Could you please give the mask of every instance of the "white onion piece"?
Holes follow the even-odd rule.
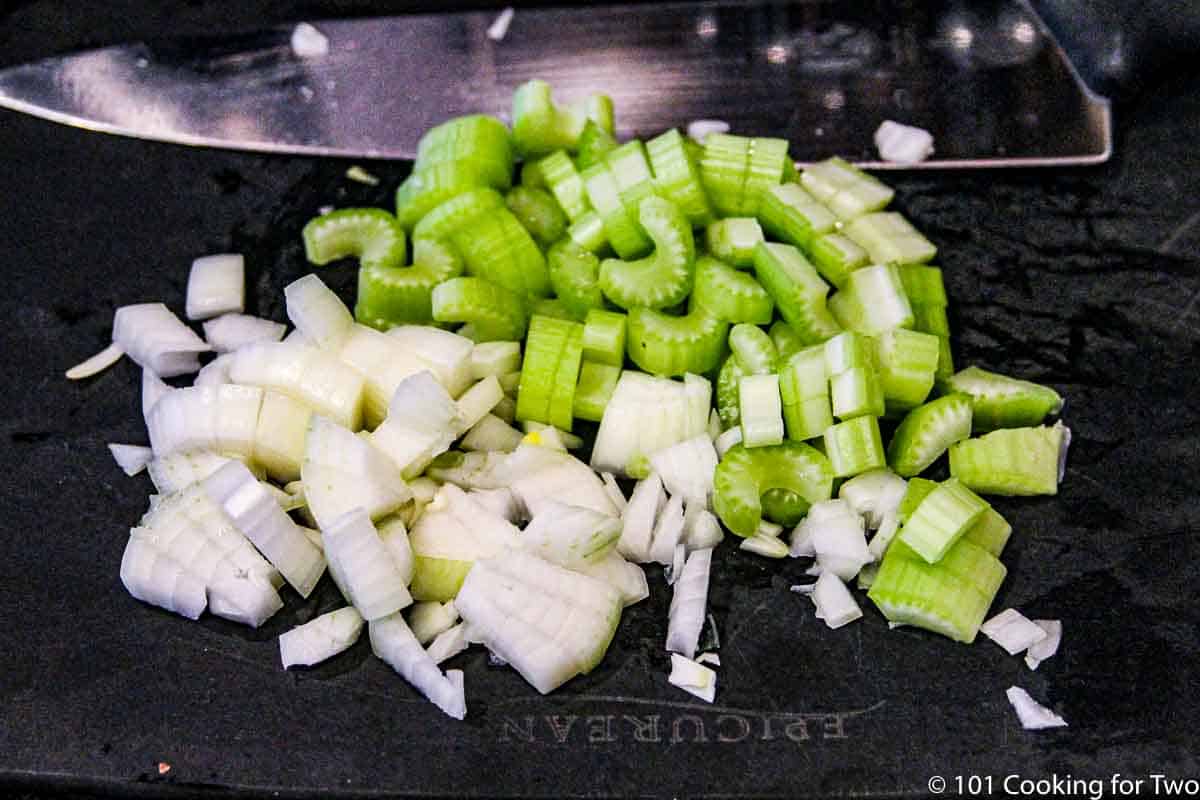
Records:
[[[280,342],[286,333],[286,325],[262,318],[239,313],[226,313],[204,322],[202,326],[206,340],[215,352],[222,353],[232,352],[246,345],[258,342]]]
[[[623,514],[628,504],[628,502],[615,477],[611,472],[602,472],[601,476],[606,492],[616,508],[619,514]]]
[[[311,407],[284,394],[265,389],[254,437],[253,459],[274,479],[286,483],[299,479],[305,454],[307,434],[314,413]]]
[[[425,475],[442,483],[452,483],[465,490],[502,488],[502,481],[495,476],[498,469],[502,469],[505,459],[505,453],[472,451],[464,454],[456,451],[450,451],[435,458],[425,471]]]
[[[864,565],[875,560],[867,547],[863,519],[843,500],[832,500],[816,503],[811,507],[806,517],[796,528],[806,528],[806,535],[810,536],[820,570],[833,572],[843,581],[852,580]]]
[[[293,52],[298,58],[316,58],[326,55],[329,50],[329,43],[328,38],[312,25],[302,21],[293,28],[290,40],[290,45]]]
[[[292,282],[284,290],[288,318],[303,336],[318,347],[336,351],[350,333],[355,324],[352,314],[338,296],[316,274],[309,274]]]
[[[754,553],[769,558],[785,558],[788,554],[788,546],[778,538],[759,535],[753,535],[742,540],[738,549]]]
[[[143,368],[142,373],[141,395],[143,418],[148,422],[151,410],[164,395],[175,390],[150,369]]]
[[[702,664],[711,664],[715,666],[721,666],[720,656],[716,653],[710,652],[706,652],[699,655],[695,658],[695,662]]]
[[[660,508],[665,501],[665,496],[661,480],[656,473],[651,473],[648,477],[638,482],[635,486],[626,509],[622,515],[623,529],[616,548],[626,559],[638,563],[645,563],[650,560],[649,552],[653,537],[653,533]]]
[[[629,464],[638,456],[645,456],[707,430],[708,407],[703,408],[703,421],[698,430],[690,430],[692,404],[699,406],[704,386],[710,385],[703,378],[692,381],[692,397],[688,393],[687,384],[626,369],[621,375],[602,417],[592,450],[591,465],[595,470],[626,475]]]
[[[155,458],[148,463],[148,471],[152,481],[160,493],[167,495],[179,492],[191,484],[201,481],[233,459],[207,450],[178,452]]]
[[[882,160],[907,164],[914,164],[926,160],[934,151],[932,134],[928,131],[918,127],[906,125],[889,120],[885,120],[874,133],[874,142]]]
[[[434,638],[452,627],[458,619],[458,613],[453,601],[443,603],[435,601],[414,603],[408,611],[406,622],[415,637],[423,646],[429,644]]]
[[[815,528],[811,525],[805,525],[803,519],[792,531],[790,540],[789,555],[793,557],[816,557],[816,551],[813,546],[812,535]]]
[[[259,413],[264,393],[256,387],[224,384],[216,386],[190,387],[169,392],[156,403],[147,420],[150,442],[157,457],[188,451],[207,450],[249,458],[253,454]]]
[[[404,378],[398,385],[390,402],[387,418],[371,435],[372,442],[392,460],[405,478],[417,477],[435,457],[448,449],[461,430],[461,422],[456,403],[430,371],[424,370]]]
[[[1055,424],[1063,429],[1063,433],[1058,458],[1058,466],[1057,479],[1060,484],[1065,476],[1066,465],[1068,452],[1072,436],[1070,428],[1067,427],[1060,421]]]
[[[663,571],[665,579],[668,585],[673,585],[676,579],[682,572],[687,556],[687,547],[685,542],[681,540],[675,546],[671,564],[666,566]]]
[[[599,476],[586,464],[568,453],[523,443],[493,471],[499,485],[507,485],[515,494],[531,516],[537,515],[546,503],[557,502],[588,508],[612,516],[618,516],[616,508],[610,499]]]
[[[672,670],[668,678],[669,683],[709,703],[715,701],[716,679],[716,673],[708,667],[672,652],[671,657]]]
[[[521,444],[524,434],[509,425],[495,415],[488,413],[481,418],[467,433],[458,444],[462,449],[470,451],[499,452],[510,452],[514,450]]]
[[[363,409],[364,379],[355,369],[329,353],[310,345],[286,339],[282,342],[260,342],[244,346],[232,354],[230,376],[235,383],[259,387],[286,395],[352,430],[361,428]]]
[[[428,646],[426,650],[430,657],[438,664],[466,650],[470,644],[467,638],[467,623],[460,623],[439,634]]]
[[[816,608],[816,617],[824,621],[829,628],[836,629],[862,617],[862,611],[842,580],[832,572],[823,572],[818,578],[810,596]]]
[[[1003,611],[981,624],[980,631],[1011,655],[1019,654],[1035,644],[1047,638],[1047,631],[1014,609],[1009,608]]]
[[[513,19],[515,12],[514,7],[508,6],[503,9],[492,22],[487,29],[486,34],[489,39],[496,42],[502,41],[507,34],[510,25]]]
[[[1016,712],[1023,728],[1027,730],[1037,730],[1060,727],[1067,727],[1067,722],[1060,716],[1048,708],[1038,703],[1029,695],[1027,691],[1019,687],[1011,686],[1006,691],[1006,695],[1010,703]]]
[[[325,569],[325,556],[313,545],[254,475],[240,462],[233,461],[223,466],[205,479],[203,485],[205,491],[222,509],[240,530],[297,591],[303,597],[309,596]]]
[[[522,421],[522,427],[526,434],[527,439],[530,443],[564,451],[581,449],[584,443],[582,438],[554,426],[534,421]]]
[[[687,136],[700,144],[704,144],[705,140],[709,136],[715,133],[720,134],[728,133],[731,128],[729,123],[723,120],[709,119],[698,119],[690,122],[687,126]]]
[[[364,415],[368,427],[375,427],[387,417],[390,405],[399,385],[407,378],[430,369],[417,353],[409,351],[403,343],[374,328],[355,323],[342,341],[337,351],[338,358],[362,375],[364,382]]]
[[[764,536],[770,538],[780,538],[783,530],[783,526],[777,523],[772,522],[762,517],[754,535]]]
[[[521,534],[521,543],[523,548],[553,563],[573,569],[583,563],[601,561],[612,551],[621,534],[622,526],[619,519],[587,508],[572,506],[554,501],[546,501]]]
[[[141,367],[150,369],[162,378],[191,373],[199,369],[198,353],[211,351],[210,347],[162,303],[146,303],[120,307],[115,311],[112,337],[114,342]]]
[[[121,346],[113,342],[101,351],[67,370],[64,376],[71,380],[78,380],[90,377],[109,368],[122,358],[125,354]]]
[[[1046,632],[1047,636],[1029,647],[1025,656],[1025,662],[1030,669],[1036,670],[1041,662],[1053,656],[1057,651],[1061,642],[1062,630],[1062,622],[1058,620],[1034,620],[1034,623],[1040,627]]]
[[[501,487],[493,489],[476,488],[468,490],[468,496],[477,502],[489,512],[511,523],[516,523],[522,519],[523,509],[513,494],[509,489]]]
[[[347,512],[322,529],[325,551],[331,574],[363,618],[369,621],[385,617],[411,605],[412,600],[398,566],[364,510],[357,508]]]
[[[131,595],[137,599],[157,606],[192,619],[197,619],[203,612],[208,602],[204,584],[173,559],[158,550],[153,544],[153,535],[145,535],[134,532],[130,537],[123,554],[120,570],[120,578]]]
[[[649,597],[648,582],[643,568],[637,564],[627,561],[617,552],[610,552],[605,558],[592,562],[586,562],[574,568],[578,572],[603,581],[617,590],[621,597],[622,605],[627,607]]]
[[[492,375],[497,377],[519,371],[521,366],[521,356],[520,343],[513,341],[494,341],[474,344],[468,361],[471,378],[476,381]]]
[[[715,445],[723,430],[719,414],[716,409],[711,409],[708,422],[708,436],[713,440]]]
[[[498,380],[495,376],[490,376],[477,382],[464,392],[457,400],[460,430],[464,431],[472,428],[486,416],[489,416],[491,411],[504,395]]]
[[[231,364],[231,354],[222,354],[202,367],[196,375],[193,381],[193,386],[214,386],[232,383],[229,372],[229,368]]]
[[[685,509],[683,538],[688,550],[695,550],[714,547],[724,539],[724,535],[717,517],[705,507],[701,505],[687,505]]]
[[[669,498],[667,503],[659,515],[653,534],[649,551],[649,560],[666,565],[673,563],[675,549],[682,539],[684,519],[683,510],[683,495],[674,495]]]
[[[885,514],[896,514],[907,487],[907,481],[886,469],[877,469],[862,473],[846,481],[839,490],[838,497],[847,502],[854,511],[864,517],[867,528],[874,530],[881,526]]]
[[[872,537],[868,545],[869,550],[876,562],[882,561],[887,550],[900,528],[898,512],[889,512],[884,514],[876,532]]]
[[[351,606],[329,612],[280,635],[279,644],[283,669],[296,665],[312,666],[334,656],[349,648],[360,636],[364,621],[359,613]]]
[[[413,497],[411,491],[389,459],[368,440],[321,416],[314,414],[309,425],[305,448],[305,458],[301,466],[301,479],[305,485],[307,505],[323,532],[334,520],[353,508],[362,507],[372,520],[378,520],[397,509]]]
[[[186,293],[185,314],[189,320],[207,319],[227,313],[239,313],[243,311],[245,295],[244,258],[241,254],[225,253],[196,258],[191,265]]]
[[[475,344],[471,339],[436,327],[424,325],[399,325],[388,330],[387,335],[400,343],[403,350],[420,359],[454,398],[460,396],[472,382],[471,357]]]
[[[672,496],[679,495],[689,504],[706,505],[713,490],[713,480],[718,461],[718,456],[711,439],[704,433],[675,444],[651,454],[649,458],[653,470],[659,474],[666,490]]]
[[[411,584],[415,570],[415,560],[407,529],[403,520],[397,516],[386,518],[378,523],[377,530],[379,536],[392,558],[403,582],[406,587]]]
[[[132,477],[142,472],[153,458],[153,451],[150,447],[111,443],[107,445],[114,459],[125,474]]]
[[[689,659],[694,657],[705,618],[712,554],[711,547],[691,552],[674,584],[672,600],[670,606],[666,650],[680,654]]]
[[[715,439],[714,444],[717,453],[719,457],[723,458],[726,453],[734,446],[741,443],[743,439],[742,431],[740,425],[731,428],[723,432]]]
[[[373,652],[407,680],[413,686],[445,713],[456,719],[464,719],[466,712],[465,696],[461,679],[462,671],[452,671],[444,676],[434,660],[419,643],[398,612],[369,622],[369,635]]]
[[[209,611],[215,615],[257,628],[283,607],[283,603],[275,588],[264,576],[250,573],[240,573],[235,575],[221,574],[209,584]]]

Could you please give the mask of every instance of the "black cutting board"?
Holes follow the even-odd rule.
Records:
[[[158,299],[181,311],[188,265],[195,256],[230,250],[246,253],[252,311],[282,320],[281,287],[306,271],[298,230],[322,205],[388,204],[405,164],[368,164],[383,181],[374,189],[345,179],[346,162],[203,151],[89,134],[8,113],[0,114],[0,240],[6,290],[0,298],[3,448],[0,505],[0,784],[40,792],[90,791],[115,794],[412,795],[557,797],[567,795],[925,795],[933,777],[993,780],[1083,779],[1197,777],[1197,540],[1200,523],[1200,399],[1195,391],[1200,341],[1200,180],[1192,148],[1200,107],[1194,76],[1180,76],[1126,109],[1116,161],[1087,171],[894,176],[897,204],[940,247],[958,360],[1048,383],[1068,398],[1064,418],[1075,433],[1065,482],[1057,498],[995,500],[1015,531],[1003,558],[1010,571],[994,606],[1065,621],[1063,650],[1034,673],[985,639],[967,647],[914,629],[892,631],[866,599],[864,619],[836,632],[814,618],[810,601],[788,591],[808,562],[774,562],[721,546],[710,597],[721,639],[718,702],[710,707],[667,685],[663,642],[669,590],[652,570],[653,598],[627,611],[608,656],[597,670],[545,698],[476,649],[452,662],[466,671],[468,719],[448,720],[370,654],[366,641],[310,672],[279,669],[277,634],[337,603],[328,582],[307,602],[289,593],[285,610],[255,632],[208,616],[196,624],[140,604],[123,591],[117,573],[125,536],[146,506],[149,480],[125,478],[109,457],[106,442],[143,443],[137,369],[127,362],[88,382],[69,383],[61,372],[106,344],[115,306]],[[209,5],[167,4],[148,17],[130,3],[103,15],[37,1],[0,15],[0,56],[6,64],[78,45],[162,32],[173,19],[196,32],[312,13],[304,4],[243,7],[225,14]],[[1003,695],[1015,683],[1065,715],[1070,729],[1023,732]],[[349,298],[354,271],[346,264],[320,273]]]

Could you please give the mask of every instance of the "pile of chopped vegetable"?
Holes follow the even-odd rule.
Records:
[[[244,314],[244,264],[235,253],[198,259],[187,282],[186,317],[203,321],[204,339],[160,303],[119,308],[109,349],[67,374],[84,378],[126,354],[143,368],[142,403],[151,446],[112,445],[113,455],[129,475],[147,469],[158,492],[130,535],[119,573],[132,596],[194,619],[206,612],[256,627],[284,606],[283,583],[306,598],[327,571],[348,604],[282,635],[283,667],[314,664],[347,649],[366,626],[373,651],[450,716],[467,713],[462,672],[439,664],[479,643],[545,693],[602,662],[625,607],[649,596],[644,564],[662,564],[673,592],[663,645],[672,655],[671,683],[712,702],[719,658],[699,651],[715,548],[729,531],[753,555],[812,558],[815,583],[798,587],[831,629],[862,617],[856,585],[892,625],[914,625],[969,644],[980,630],[1035,666],[1057,648],[1061,623],[1028,620],[1012,610],[983,625],[1007,570],[1000,557],[1012,529],[984,496],[1056,494],[1069,437],[1054,389],[972,366],[956,371],[938,249],[890,204],[892,189],[837,157],[797,171],[785,140],[706,131],[702,142],[672,130],[649,140],[616,141],[612,101],[596,94],[575,108],[557,105],[546,82],[530,81],[514,95],[512,125],[481,114],[450,119],[427,132],[394,208],[341,208],[313,218],[302,230],[307,259],[318,267],[352,257],[358,263],[358,294],[352,310],[313,273],[284,289],[292,328]],[[575,420],[599,423],[586,461]],[[177,389],[162,379],[193,373],[194,385]],[[921,477],[946,462],[949,478]]]

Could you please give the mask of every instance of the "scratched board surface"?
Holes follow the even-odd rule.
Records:
[[[829,632],[790,585],[802,581],[806,560],[770,561],[720,546],[710,595],[722,656],[716,704],[706,705],[667,685],[663,643],[669,594],[658,571],[651,570],[653,598],[627,611],[608,655],[595,672],[544,698],[477,649],[454,659],[466,674],[469,713],[464,723],[446,719],[370,653],[366,640],[312,671],[282,672],[275,637],[339,602],[327,580],[308,602],[289,594],[285,609],[256,632],[208,616],[196,624],[139,604],[125,593],[116,575],[127,529],[144,510],[150,482],[121,475],[103,444],[142,441],[136,369],[127,362],[90,381],[68,384],[61,371],[105,344],[115,306],[157,299],[181,309],[188,263],[197,255],[229,249],[247,254],[251,310],[282,320],[281,287],[306,271],[298,230],[323,205],[388,204],[405,165],[370,164],[382,183],[373,188],[344,179],[347,163],[193,150],[82,133],[8,113],[0,114],[0,250],[6,258],[0,339],[5,466],[0,493],[0,783],[40,794],[202,795],[232,790],[252,796],[410,795],[555,797],[564,795],[737,796],[924,795],[933,777],[969,776],[1103,779],[1196,776],[1197,531],[1200,526],[1200,398],[1194,390],[1200,355],[1200,179],[1191,150],[1200,104],[1194,76],[1181,76],[1142,98],[1122,117],[1118,156],[1111,165],[1088,171],[896,176],[897,206],[937,243],[947,280],[958,360],[1047,382],[1068,397],[1065,417],[1076,437],[1059,497],[995,501],[1015,527],[997,605],[1065,622],[1063,650],[1034,673],[986,640],[967,647],[915,630],[892,631],[864,598],[864,620]],[[175,23],[187,32],[285,19],[300,6],[251,4],[226,17],[205,5],[169,3],[153,16],[126,2],[101,19],[63,3],[33,2],[0,16],[0,56],[7,64],[80,44],[147,35]],[[1069,730],[1022,732],[1003,695],[1015,683],[1064,715]],[[353,269],[343,264],[321,274],[346,297],[353,295]]]

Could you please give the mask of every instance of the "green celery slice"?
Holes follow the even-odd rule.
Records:
[[[1069,442],[1069,433],[1061,421],[1052,426],[999,429],[980,437],[958,442],[949,448],[950,473],[965,485],[979,492],[998,495],[1056,495],[1066,446]]]
[[[948,298],[945,290],[942,272],[939,267],[926,264],[907,263],[899,265],[898,272],[906,295],[913,306],[938,306],[945,308],[948,304]],[[926,331],[934,334],[940,331]]]
[[[952,477],[935,488],[924,498],[908,518],[899,534],[899,540],[909,547],[928,563],[937,563],[951,546],[970,528],[989,507],[988,503],[964,485],[956,478]]]
[[[582,171],[581,176],[584,183],[589,201],[602,222],[605,237],[619,257],[625,259],[635,258],[648,252],[653,244],[639,224],[636,212],[632,213],[622,200],[618,184],[606,161],[593,165]]]
[[[782,317],[805,344],[818,344],[839,333],[841,329],[826,307],[826,298],[829,288],[813,267],[795,247],[785,244],[765,242],[759,244],[755,252],[755,273],[759,282],[773,299]]]
[[[567,238],[556,243],[549,250],[546,255],[550,282],[555,293],[576,319],[583,320],[591,309],[603,309],[603,296],[598,283],[599,261],[596,255]]]
[[[590,361],[585,358],[582,363],[574,397],[574,417],[585,420],[599,422],[612,396],[621,373],[621,367]]]
[[[874,342],[870,337],[851,331],[845,331],[825,341],[823,350],[827,375],[832,376],[853,368],[862,367],[875,368]]]
[[[877,335],[893,328],[911,328],[914,321],[912,309],[904,293],[896,266],[891,264],[880,264],[860,268],[849,273],[845,285],[829,300],[829,308],[839,324],[844,328],[872,335]]]
[[[442,242],[417,239],[414,244],[413,264],[409,267],[363,266],[358,272],[357,297],[354,313],[359,322],[383,330],[406,323],[427,323],[432,321],[432,291],[439,283],[462,274],[462,264],[457,254]]]
[[[839,423],[826,429],[823,434],[825,450],[835,477],[844,478],[887,466],[876,416],[860,416]]]
[[[758,219],[764,231],[777,240],[809,251],[813,242],[824,234],[832,233],[838,218],[797,183],[782,183],[768,189],[763,193],[758,212]]]
[[[569,222],[554,197],[544,190],[522,186],[518,186],[511,189],[505,196],[505,204],[531,235],[541,248],[545,248],[562,238]]]
[[[643,199],[655,193],[655,186],[649,161],[644,144],[639,140],[634,139],[619,146],[606,155],[605,160],[615,183],[622,203],[632,218],[638,219],[640,203]]]
[[[557,367],[548,410],[549,418],[548,423],[564,431],[571,431],[573,426],[575,394],[581,369],[583,324],[573,323]],[[518,408],[519,406],[520,387],[518,387]]]
[[[676,204],[688,219],[693,227],[705,226],[714,219],[713,211],[701,181],[695,160],[685,145],[684,138],[677,129],[672,129],[646,142],[646,148],[658,193]]]
[[[727,264],[740,269],[749,269],[753,267],[754,251],[759,242],[765,241],[763,231],[757,219],[749,217],[728,217],[708,223],[705,232],[706,247],[711,255]]]
[[[828,459],[813,447],[800,442],[785,441],[780,444],[748,449],[739,444],[731,448],[720,461],[715,473],[713,506],[719,518],[734,534],[744,537],[753,536],[762,520],[762,495],[770,489],[787,489],[811,504],[829,499],[832,493],[833,475]]]
[[[913,310],[914,318],[913,330],[934,335],[948,339],[950,335],[948,316],[945,306],[913,303],[910,299],[910,304]]]
[[[775,488],[768,490],[761,496],[762,516],[773,522],[788,527],[793,527],[801,521],[812,505],[797,493],[788,490]]]
[[[361,266],[396,268],[402,266],[406,258],[407,244],[404,229],[392,214],[377,208],[344,208],[312,219],[304,227],[302,234],[307,261],[318,266],[346,257],[357,257]]]
[[[549,188],[542,170],[540,161],[524,161],[519,172],[519,185],[548,190]]]
[[[546,185],[571,223],[577,222],[592,208],[587,196],[585,185],[576,165],[564,151],[558,150],[537,162]]]
[[[651,194],[640,202],[638,214],[641,224],[654,242],[654,253],[644,258],[636,260],[605,259],[600,266],[599,284],[605,296],[622,308],[644,307],[659,309],[675,305],[684,300],[692,289],[694,272],[695,250],[692,229],[680,210],[672,202]]]
[[[908,481],[905,494],[898,507],[897,513],[900,523],[906,522],[919,505],[939,484],[935,481],[914,476]]]
[[[753,276],[741,272],[710,256],[701,256],[696,259],[692,301],[713,315],[732,323],[766,324],[771,322],[774,312],[774,302],[771,297]]]
[[[790,167],[794,170],[794,163],[788,155],[789,141],[779,138],[754,137],[750,142],[747,155],[747,174],[737,213],[731,216],[753,216],[757,215],[763,196],[773,187],[781,184]]]
[[[487,185],[506,190],[511,184],[514,162],[514,156],[511,135],[506,125],[495,117],[476,114],[457,117],[429,129],[420,139],[413,172],[419,172],[435,164],[451,161],[477,161]]]
[[[480,278],[470,277],[455,277],[441,283],[433,289],[431,300],[432,317],[440,322],[471,323],[475,341],[509,341],[521,339],[525,334],[527,319],[522,296]]]
[[[805,349],[806,345],[784,320],[777,320],[771,324],[768,332],[778,351],[782,361],[787,361],[793,354]],[[698,263],[697,288],[700,282],[699,267]],[[743,320],[751,323],[756,320]],[[696,288],[692,291],[696,293]]]
[[[832,411],[833,415],[843,421],[865,416],[877,417],[882,416],[885,410],[885,401],[877,371],[872,366],[859,366],[847,369],[830,376],[829,380]]]
[[[883,332],[876,340],[878,373],[889,415],[906,412],[924,402],[933,388],[940,349],[939,337],[916,331],[898,328]]]
[[[1063,404],[1062,397],[1050,387],[988,371],[972,366],[954,374],[944,382],[943,392],[959,392],[971,395],[974,401],[973,430],[980,432],[1001,428],[1017,428],[1034,426],[1043,422],[1047,415],[1059,412]]]
[[[716,213],[721,216],[737,216],[740,212],[748,174],[748,162],[750,147],[750,138],[726,134],[712,134],[706,138],[699,162],[699,172],[701,183]]]
[[[904,264],[923,263],[932,259],[937,253],[936,247],[927,239],[899,212],[876,212],[862,215],[849,222],[843,230],[846,235],[866,250],[872,262]]]
[[[544,257],[533,238],[516,217],[505,207],[475,218],[471,224],[454,232],[451,240],[463,257],[467,274],[483,278],[521,295],[545,296],[550,290],[549,277]]]
[[[585,320],[583,336],[583,353],[585,359],[599,363],[619,367],[623,366],[625,356],[627,319],[625,314],[596,308],[588,311]]]
[[[487,185],[487,170],[476,162],[459,160],[440,162],[412,174],[401,183],[396,192],[396,216],[402,226],[409,231],[428,213],[439,205],[469,190]]]
[[[413,240],[428,239],[449,239],[454,232],[468,225],[477,217],[504,206],[504,197],[491,187],[478,187],[464,192],[436,206],[423,216],[413,229]]]
[[[809,255],[818,272],[834,286],[840,289],[844,286],[850,273],[871,263],[866,251],[848,237],[836,232],[829,232],[814,238],[808,248]]]
[[[987,551],[992,555],[999,558],[1011,535],[1012,528],[1005,518],[993,508],[989,507],[963,535],[962,539],[971,543]]]
[[[729,346],[744,374],[749,375],[773,373],[777,371],[779,362],[779,354],[769,335],[756,325],[744,323],[733,326],[729,333]]]
[[[540,298],[533,301],[530,311],[531,315],[537,314],[571,321],[582,322],[582,315],[575,314],[568,305],[558,298]]]
[[[811,439],[822,435],[826,429],[833,425],[833,415],[823,346],[814,346],[798,351],[786,360],[780,372],[780,392],[788,438],[799,441]]]
[[[612,132],[611,122],[607,129],[593,119],[589,119],[585,124],[577,143],[576,165],[580,170],[601,162],[610,152],[618,147],[618,143]]]
[[[752,448],[781,444],[785,434],[778,374],[748,374],[739,380],[739,391],[740,425],[743,433],[742,446]]]
[[[731,353],[723,362],[718,374],[716,389],[717,410],[723,426],[726,429],[740,425],[740,411],[738,399],[738,385],[740,378],[746,374],[739,365],[736,358]]]
[[[615,112],[613,100],[608,95],[597,93],[587,95],[584,101],[582,107],[586,120],[595,124],[603,131],[611,136],[615,136]],[[588,126],[585,121],[585,131]]]
[[[888,464],[899,476],[912,477],[925,470],[953,444],[970,437],[972,421],[972,401],[969,395],[951,394],[928,402],[913,409],[901,420],[888,446]]]
[[[573,333],[578,327],[579,337],[577,362],[582,354],[582,326],[574,322],[541,315],[530,316],[517,398],[516,419],[523,421],[531,421],[557,425],[552,419],[560,364],[570,354]],[[573,393],[578,377],[572,375],[570,388]]]
[[[576,221],[571,224],[567,231],[567,237],[585,249],[598,255],[607,247],[608,242],[602,218],[593,210],[587,212]]]
[[[842,220],[849,220],[866,213],[877,211],[885,207],[894,196],[894,191],[880,181],[837,157],[805,167],[800,177],[800,184]]]
[[[636,307],[629,310],[627,345],[629,358],[640,368],[648,373],[665,376],[681,375],[686,373],[703,374],[716,368],[724,349],[728,323],[709,314],[702,307],[694,306],[686,316],[672,316],[650,308]]]
[[[591,111],[599,118],[597,122],[604,123],[605,105],[601,97],[595,96],[589,99],[587,107],[560,107],[554,103],[550,85],[544,81],[535,79],[524,83],[516,89],[513,96],[512,119],[513,142],[519,155],[527,159],[539,157],[560,149],[574,151]],[[611,104],[607,108],[611,120]]]

